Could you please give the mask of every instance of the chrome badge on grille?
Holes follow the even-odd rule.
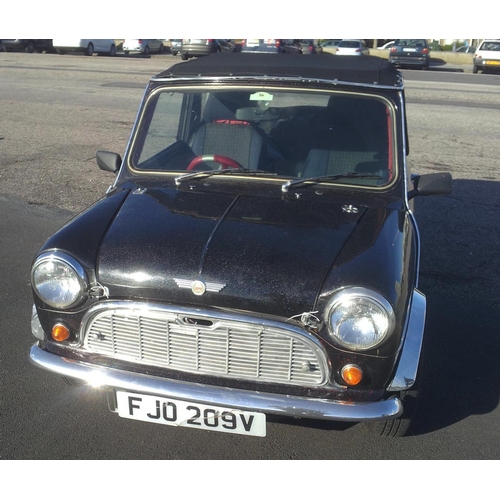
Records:
[[[186,288],[190,289],[194,294],[199,296],[204,294],[206,291],[211,292],[215,292],[217,293],[227,286],[226,284],[220,283],[203,282],[202,280],[189,280],[174,278],[174,280],[179,288]]]

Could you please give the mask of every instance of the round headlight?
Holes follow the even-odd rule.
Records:
[[[334,296],[327,307],[327,322],[329,333],[335,343],[345,348],[356,351],[370,350],[380,344],[391,334],[395,321],[393,309],[386,299],[374,291],[358,287],[342,290]]]
[[[33,288],[38,296],[46,303],[50,306],[60,309],[66,308],[75,305],[83,299],[87,286],[87,279],[84,271],[81,265],[74,259],[66,255],[55,252],[54,253],[44,254],[37,258],[33,266],[31,275]]]

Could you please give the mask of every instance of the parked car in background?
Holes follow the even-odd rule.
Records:
[[[319,47],[317,40],[313,39],[301,39],[300,42],[300,46],[302,54],[316,54],[320,52]]]
[[[457,48],[455,52],[464,53],[476,53],[474,52],[478,49],[474,46],[467,46],[463,45],[465,46],[459,46],[461,47]]]
[[[338,45],[339,45],[342,40],[343,39],[332,39],[321,42],[319,46],[319,50],[320,52],[331,53],[336,54]]]
[[[394,46],[395,42],[396,41],[391,41],[389,42],[388,42],[379,47],[376,48],[378,49],[382,49],[386,50],[389,49]]]
[[[172,55],[176,56],[180,51],[182,44],[182,39],[170,39],[170,50]]]
[[[261,53],[265,52],[270,53],[290,53],[292,54],[315,53],[316,45],[314,40],[286,39],[243,39],[237,43],[237,52],[246,52]]]
[[[105,196],[49,237],[34,257],[31,273],[33,300],[31,330],[36,340],[30,351],[31,362],[72,382],[99,388],[108,396],[108,407],[122,418],[159,424],[261,437],[266,436],[267,415],[291,418],[365,423],[378,436],[396,437],[409,431],[418,398],[427,299],[418,289],[420,237],[415,216],[415,196],[451,193],[451,176],[446,171],[420,175],[409,170],[404,82],[396,68],[381,57],[326,57],[291,57],[280,54],[226,54],[179,62],[150,79],[124,155],[107,151],[96,152],[99,168],[118,175]],[[78,420],[64,420],[78,432]],[[62,402],[46,401],[47,409]]]
[[[479,71],[492,70],[500,70],[500,39],[489,39],[482,42],[474,54],[473,67],[473,73],[478,73]]]
[[[183,39],[181,43],[180,54],[182,59],[186,60],[192,57],[196,57],[205,56],[209,54],[223,51],[227,51],[231,52],[235,51],[236,46],[234,40],[226,39]]]
[[[279,50],[281,53],[298,54],[303,54],[303,48],[302,43],[300,39],[279,39]]]
[[[271,53],[276,53],[280,52],[281,39],[242,39],[238,47],[238,52]]]
[[[389,52],[389,61],[396,66],[405,67],[418,67],[425,70],[429,68],[430,62],[430,49],[426,39],[397,39]]]
[[[125,39],[123,43],[123,50],[125,54],[134,53],[143,53],[144,55],[148,55],[152,52],[162,53],[164,48],[163,41],[162,39]]]
[[[341,55],[364,56],[369,55],[369,50],[364,40],[356,39],[342,39],[337,48],[336,55]]]
[[[62,38],[58,39],[53,39],[53,45],[58,54],[65,54],[69,52],[79,52],[91,57],[94,54],[104,54],[112,56],[116,55],[116,47],[114,39],[79,39]]]
[[[30,53],[36,52],[41,53],[45,51],[50,52],[54,51],[53,45],[53,41],[50,39],[3,39],[2,41],[5,51],[24,51]]]

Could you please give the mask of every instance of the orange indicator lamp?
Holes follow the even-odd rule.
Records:
[[[342,367],[341,375],[343,379],[347,385],[352,386],[358,385],[361,381],[363,377],[363,373],[360,367],[356,365],[350,364]]]
[[[54,325],[52,329],[52,337],[55,341],[60,342],[64,341],[68,339],[70,335],[70,331],[69,330],[65,325],[59,323],[55,325]]]

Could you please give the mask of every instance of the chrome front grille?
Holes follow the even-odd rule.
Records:
[[[153,366],[194,373],[228,377],[240,380],[252,380],[314,387],[322,385],[327,381],[327,368],[326,355],[316,339],[294,326],[242,316],[195,311],[189,309],[158,306],[139,306],[126,303],[103,303],[87,313],[83,323],[83,347],[86,351]]]

